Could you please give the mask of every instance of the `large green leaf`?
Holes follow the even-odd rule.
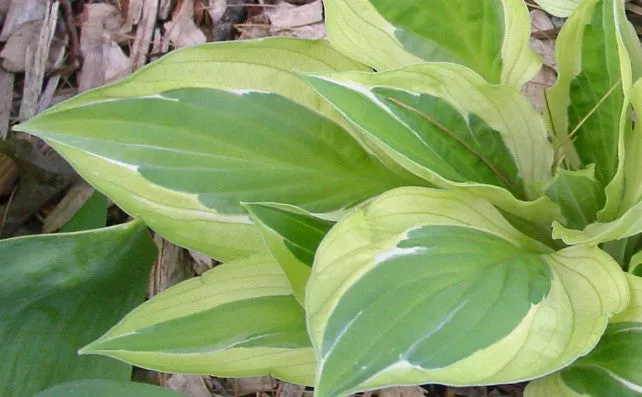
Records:
[[[525,397],[535,397],[562,396],[577,397],[581,396],[602,397],[607,392],[609,396],[626,397],[634,397],[642,395],[642,278],[630,274],[628,278],[631,294],[631,302],[627,309],[610,320],[609,325],[596,348],[589,354],[562,371],[530,383],[525,392]]]
[[[290,282],[294,295],[300,303],[304,302],[305,289],[316,251],[320,242],[334,224],[334,222],[318,218],[306,211],[294,206],[275,203],[248,203],[244,205],[248,210],[252,219],[259,227],[266,243],[275,259],[279,262]]]
[[[84,232],[23,237],[0,241],[0,334],[0,351],[3,361],[0,377],[0,391],[10,391],[10,395],[29,397],[53,385],[74,379],[97,378],[128,380],[132,368],[116,361],[98,357],[78,357],[76,353],[78,349],[98,336],[144,299],[148,274],[156,255],[156,248],[141,221],[135,221],[127,224]]]
[[[230,128],[235,117],[246,118],[247,110],[241,106],[248,101],[269,101],[267,118],[276,119],[288,110],[297,112],[296,119],[285,115],[280,123],[290,123],[293,129],[300,114],[303,125],[318,120],[324,126],[332,126],[327,134],[341,135],[335,143],[340,145],[349,140],[341,129],[317,114],[344,123],[331,106],[310,88],[296,72],[319,72],[363,70],[363,66],[341,55],[324,41],[275,38],[262,40],[211,44],[175,51],[120,82],[82,94],[47,111],[38,118],[15,128],[30,132],[64,133],[48,128],[50,120],[62,120],[71,114],[78,119],[89,116],[88,130],[108,132],[108,118],[92,114],[97,108],[114,111],[127,107],[113,137],[126,134],[124,125],[134,126],[139,110],[128,107],[134,103],[145,106],[150,102],[153,109],[141,113],[151,117],[153,111],[176,111],[179,103],[172,104],[157,95],[167,91],[198,87],[224,90],[211,92],[210,99],[217,95],[221,99],[230,98],[231,102],[216,104],[212,110],[230,108],[233,103],[240,106],[219,121],[203,113],[198,119],[190,120],[192,124],[181,123],[180,127],[192,131],[188,136],[177,135],[178,131],[166,128],[155,132],[156,136],[164,134],[164,142],[175,149],[170,158],[175,159],[188,153],[180,151],[198,144],[190,139],[199,132],[192,130],[193,123],[200,122],[198,130],[212,134],[212,128],[220,122]],[[110,157],[88,153],[70,143],[55,142],[54,146],[71,161],[82,176],[131,214],[140,216],[153,228],[172,241],[206,253],[221,260],[228,260],[265,250],[259,231],[245,216],[224,216],[201,203],[194,194],[150,183],[129,164],[121,163]],[[156,123],[171,120],[179,123],[187,114],[161,114]],[[136,146],[147,158],[157,156],[160,151]],[[275,93],[275,100],[271,102],[255,91]],[[191,183],[185,175],[175,182],[186,184]],[[113,152],[117,141],[103,147]],[[256,122],[261,115],[247,115]],[[153,145],[157,143],[145,141],[139,145]],[[135,152],[131,146],[123,156]],[[262,197],[251,201],[265,201],[269,197]],[[260,119],[261,133],[266,120]],[[274,182],[279,176],[274,174],[269,176]],[[285,107],[274,111],[274,105]],[[238,135],[248,137],[251,131]],[[192,165],[198,160],[190,156]],[[189,114],[199,113],[193,108]],[[317,155],[315,148],[307,148],[312,151]],[[136,128],[139,134],[145,130]],[[130,115],[129,125],[125,120]]]
[[[588,168],[583,170],[571,171],[563,169],[558,169],[554,179],[546,189],[546,194],[559,204],[566,219],[565,225],[573,229],[582,229],[596,220],[597,214],[604,205],[605,199],[603,188],[595,178],[594,171],[594,166]]]
[[[506,211],[536,222],[549,223],[557,216],[556,208],[547,197],[534,202],[517,201],[509,192],[522,199],[541,197],[541,186],[551,178],[550,170],[553,158],[552,146],[547,140],[544,122],[532,106],[518,91],[510,87],[491,85],[469,70],[458,65],[440,64],[422,64],[379,74],[347,73],[308,76],[307,81],[340,110],[342,114],[372,142],[383,149],[402,166],[433,184],[443,188],[464,187],[488,199]]]
[[[454,2],[450,0],[428,0],[424,1],[402,0],[395,1],[381,0],[325,0],[328,37],[333,46],[340,51],[381,71],[428,61],[449,62],[459,63],[475,71],[491,83],[500,83],[519,87],[536,74],[542,63],[529,46],[529,16],[524,2],[519,0],[490,0],[486,1],[468,0]]]
[[[100,354],[116,358],[141,367],[167,372],[203,374],[231,377],[270,375],[295,383],[312,384],[315,365],[314,353],[307,335],[304,312],[293,296],[288,281],[280,267],[269,254],[259,254],[218,266],[199,277],[182,282],[157,295],[134,310],[104,335],[81,350],[81,354]]]
[[[35,397],[139,397],[185,397],[185,394],[151,385],[130,382],[96,379],[68,382],[54,387],[40,393]]]
[[[397,384],[436,383],[471,385],[514,382],[541,376],[561,368],[590,351],[599,339],[610,316],[624,309],[628,303],[628,284],[617,263],[596,247],[578,246],[554,252],[518,232],[485,200],[462,192],[415,188],[401,188],[384,194],[339,222],[330,232],[319,248],[306,294],[308,329],[319,359],[316,394],[320,396],[341,396],[359,390]]]
[[[342,210],[393,187],[415,182],[400,177],[373,158],[337,124],[313,111],[279,95],[257,91],[226,91],[215,89],[186,88],[152,96],[95,102],[42,115],[28,122],[22,128],[45,139],[56,149],[90,182],[103,191],[132,215],[139,216],[169,239],[222,260],[263,248],[257,231],[248,219],[240,202],[273,201],[293,204],[311,212],[330,213]],[[204,231],[194,227],[180,217],[201,222]]]
[[[631,65],[621,34],[621,27],[625,22],[623,0],[585,0],[565,25],[559,35],[556,48],[558,71],[557,83],[549,92],[549,107],[552,121],[557,137],[557,144],[561,146],[567,162],[574,168],[589,164],[595,164],[596,178],[603,186],[607,186],[607,196],[606,207],[599,216],[599,220],[612,220],[620,205],[623,175],[621,162],[624,155],[623,133],[630,125],[630,116],[628,98],[632,84]]]

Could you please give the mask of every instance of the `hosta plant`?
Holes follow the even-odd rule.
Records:
[[[225,262],[202,277],[185,281],[140,306],[79,353],[105,355],[155,370],[235,377],[270,374],[287,381],[315,386],[318,397],[343,396],[362,390],[413,384],[483,385],[533,380],[526,389],[527,396],[630,396],[642,394],[642,290],[640,240],[642,221],[642,125],[634,122],[642,107],[642,51],[634,30],[625,17],[623,0],[584,0],[565,24],[557,40],[558,82],[547,92],[546,111],[541,115],[519,90],[541,69],[540,57],[529,48],[529,14],[523,0],[325,0],[328,40],[271,39],[218,43],[176,51],[120,82],[86,93],[60,104],[17,128],[45,139],[92,185],[169,240]]]

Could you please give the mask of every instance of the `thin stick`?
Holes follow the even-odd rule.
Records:
[[[447,134],[458,142],[485,164],[508,186],[512,187],[516,192],[520,192],[513,183],[492,163],[480,153],[456,135],[443,125],[431,117],[408,105],[394,98],[388,97],[386,99],[400,106],[417,114],[421,117],[428,121]]]
[[[12,192],[7,202],[0,226],[0,236],[1,236],[5,225],[7,216],[13,199],[18,187],[16,185],[12,191]]]
[[[610,95],[621,82],[619,79],[605,94],[598,102],[577,125],[573,130],[569,133],[568,138],[572,138],[579,129],[586,121],[597,109]]]

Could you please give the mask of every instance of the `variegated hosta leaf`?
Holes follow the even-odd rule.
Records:
[[[323,238],[334,224],[333,222],[319,218],[295,206],[275,203],[248,203],[243,205],[248,209],[251,218],[258,226],[269,249],[273,256],[282,267],[289,281],[295,296],[300,303],[304,302],[305,289],[317,248]]]
[[[600,183],[595,178],[593,164],[588,169],[573,171],[562,169],[558,169],[556,174],[550,185],[546,189],[546,194],[559,204],[566,221],[565,225],[572,229],[582,229],[595,221],[597,214],[604,205],[605,199],[603,188]]]
[[[547,12],[555,16],[565,18],[571,16],[574,11],[578,7],[582,0],[535,0],[535,2]]]
[[[603,223],[592,223],[582,230],[576,230],[567,228],[556,222],[553,223],[553,230],[552,234],[554,239],[562,239],[565,243],[570,245],[577,244],[598,244],[610,241],[623,239],[637,234],[642,233],[642,200],[620,217],[611,222]]]
[[[552,146],[547,140],[544,122],[532,106],[518,91],[510,87],[491,85],[469,70],[458,65],[446,64],[422,64],[388,72],[369,74],[355,72],[308,76],[307,81],[325,97],[372,142],[383,149],[402,166],[433,184],[443,188],[465,187],[490,200],[504,210],[530,220],[543,223],[552,221],[557,215],[557,207],[546,197],[534,202],[515,201],[509,190],[518,198],[524,200],[541,196],[541,185],[549,180],[553,154]]]
[[[434,383],[472,385],[514,382],[541,376],[564,367],[578,357],[588,353],[597,342],[610,316],[624,309],[628,303],[628,284],[617,263],[596,247],[578,246],[555,252],[517,232],[487,201],[460,191],[447,191],[422,188],[400,188],[384,194],[342,220],[330,231],[319,248],[306,294],[306,309],[309,333],[318,355],[317,393],[320,397],[345,395],[358,390],[401,384]]]
[[[217,266],[200,277],[185,281],[157,295],[134,310],[104,335],[81,350],[81,354],[100,354],[116,358],[138,366],[166,372],[208,374],[226,377],[256,376],[270,374],[293,383],[312,384],[316,360],[306,332],[305,317],[303,310],[292,295],[288,281],[280,267],[269,254],[259,254]]]
[[[329,213],[342,210],[391,188],[413,182],[398,176],[373,158],[337,124],[313,111],[279,95],[256,91],[229,91],[214,89],[185,88],[151,96],[94,102],[41,115],[23,125],[22,129],[45,139],[73,165],[85,179],[103,191],[132,215],[138,216],[169,239],[222,260],[262,249],[259,235],[240,205],[241,201],[270,201],[294,204],[312,212]]]
[[[636,397],[642,395],[642,278],[634,275],[628,275],[631,294],[631,301],[629,307],[610,320],[607,328],[599,343],[591,353],[575,362],[569,367],[560,372],[548,376],[530,383],[525,392],[525,397],[546,397],[550,396],[575,397],[585,396],[596,397],[610,396],[625,397]]]
[[[596,178],[603,186],[607,186],[606,206],[598,216],[599,220],[613,220],[620,204],[623,185],[624,130],[630,127],[630,114],[628,100],[632,84],[631,65],[622,37],[622,26],[628,23],[624,14],[624,0],[584,0],[564,26],[556,43],[558,74],[557,84],[547,93],[553,126],[557,136],[556,144],[561,146],[567,162],[574,168],[595,163]]]
[[[519,87],[536,74],[541,64],[539,57],[529,48],[529,16],[524,2],[519,0],[489,0],[485,1],[469,0],[460,1],[442,0],[415,1],[411,0],[325,0],[328,37],[333,46],[342,52],[381,71],[428,61],[459,63],[475,71],[491,83],[499,83]]]
[[[160,163],[189,156],[187,163],[173,163],[174,175],[181,166],[192,172],[171,180],[175,184],[193,184],[197,174],[204,175],[203,160],[214,144],[218,145],[219,151],[234,152],[240,157],[245,156],[239,142],[210,140],[211,136],[224,126],[231,137],[262,135],[262,131],[270,128],[268,119],[277,120],[283,116],[277,129],[287,124],[290,131],[322,118],[312,111],[345,124],[332,108],[301,79],[297,72],[363,70],[363,66],[341,55],[324,41],[298,40],[285,38],[210,44],[175,51],[120,82],[85,93],[61,104],[16,129],[39,134],[47,139],[70,161],[83,177],[131,214],[142,217],[149,225],[169,239],[181,245],[196,249],[220,260],[226,261],[265,249],[258,229],[244,216],[223,215],[200,202],[195,194],[152,183],[135,170],[145,162]],[[195,87],[216,89],[220,99],[231,98],[231,102],[217,103],[193,120],[188,118],[198,112],[196,107],[187,110],[176,101],[163,100],[162,92]],[[257,164],[270,156],[270,146],[278,153],[284,148],[277,140],[266,146],[264,154],[248,155],[243,164],[233,158],[218,157],[217,161],[229,161],[225,167],[229,170],[236,164],[238,173],[249,173],[252,165],[262,167],[266,176],[269,166]],[[63,141],[61,135],[54,139],[53,134],[63,134],[71,140],[71,131],[54,129],[51,123],[65,119],[69,115],[82,124],[70,129],[78,133],[75,143]],[[262,113],[268,112],[267,119],[258,114],[248,115],[250,111],[241,104],[252,98],[267,101]],[[323,119],[320,125],[329,125],[334,134],[341,135],[335,143],[340,146],[349,140],[344,131]],[[272,103],[260,94],[234,95],[259,90],[278,94]],[[269,176],[271,185],[279,185],[286,175],[274,173]],[[240,105],[216,120],[215,115],[235,104]],[[313,147],[307,147],[314,160],[323,150]],[[129,157],[128,161],[120,162],[104,151],[118,152],[118,158]],[[104,141],[96,140],[90,133],[102,129]],[[157,130],[154,126],[170,120],[179,130],[169,125]],[[153,120],[153,124],[139,129],[144,119]],[[222,180],[209,173],[205,182]],[[308,163],[308,159],[297,159],[297,166]],[[262,196],[248,201],[264,201],[270,198]],[[285,116],[287,110],[294,111],[297,117]],[[117,140],[126,136],[131,146]],[[164,141],[166,149],[153,148]],[[152,104],[147,111],[135,108]],[[344,197],[346,206],[355,198]],[[103,108],[112,114],[99,115]],[[122,115],[113,113],[126,107]],[[82,148],[74,145],[84,139]],[[309,144],[302,136],[299,143]],[[348,142],[347,147],[355,148],[354,143]],[[74,123],[70,117],[66,127]],[[135,133],[129,134],[128,128],[133,128]],[[163,139],[149,142],[161,135]],[[251,191],[257,191],[258,186],[252,186]],[[104,150],[98,154],[96,148]]]

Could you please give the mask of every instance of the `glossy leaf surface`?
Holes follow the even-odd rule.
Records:
[[[248,210],[252,219],[259,227],[265,241],[274,257],[281,266],[289,280],[294,294],[298,301],[302,303],[304,300],[305,288],[311,269],[316,251],[320,242],[334,224],[334,222],[318,218],[311,214],[297,207],[282,204],[270,203],[249,203],[244,205]]]
[[[642,393],[642,278],[637,276],[629,275],[628,279],[630,284],[631,302],[627,309],[611,319],[609,325],[596,348],[590,353],[562,371],[533,382],[526,389],[525,397],[553,396],[581,396],[602,397],[607,390],[609,395],[627,397],[636,397]]]
[[[360,390],[398,384],[436,383],[471,385],[515,382],[540,376],[561,368],[588,352],[597,343],[609,316],[624,309],[628,302],[628,285],[618,265],[605,253],[594,247],[574,247],[554,252],[518,232],[485,200],[461,192],[414,188],[402,188],[386,193],[338,223],[320,245],[306,295],[308,328],[319,359],[317,395],[338,396]]]
[[[187,395],[175,391],[151,385],[132,382],[94,379],[88,380],[69,382],[65,383],[46,390],[38,394],[36,397],[139,397],[184,397]]]
[[[459,63],[475,71],[491,83],[501,83],[518,87],[530,79],[537,71],[541,63],[538,57],[528,46],[528,13],[524,3],[516,0],[463,1],[431,0],[420,2],[409,0],[391,2],[384,0],[325,0],[328,40],[340,51],[380,71],[397,68],[426,61]]]
[[[304,312],[293,296],[288,281],[280,267],[269,254],[260,254],[218,266],[199,277],[182,282],[157,295],[134,310],[104,335],[81,350],[81,354],[100,354],[116,358],[141,367],[167,372],[200,374],[227,377],[257,376],[270,374],[293,383],[312,384],[315,365],[314,355],[306,332]]]
[[[137,221],[117,226],[78,233],[41,235],[0,240],[0,274],[3,281],[0,285],[0,348],[3,359],[3,369],[0,373],[0,390],[10,390],[15,396],[31,396],[48,387],[73,379],[100,378],[126,380],[130,378],[131,367],[102,357],[77,357],[77,350],[98,336],[144,299],[148,274],[156,255],[156,249],[142,222]]]

